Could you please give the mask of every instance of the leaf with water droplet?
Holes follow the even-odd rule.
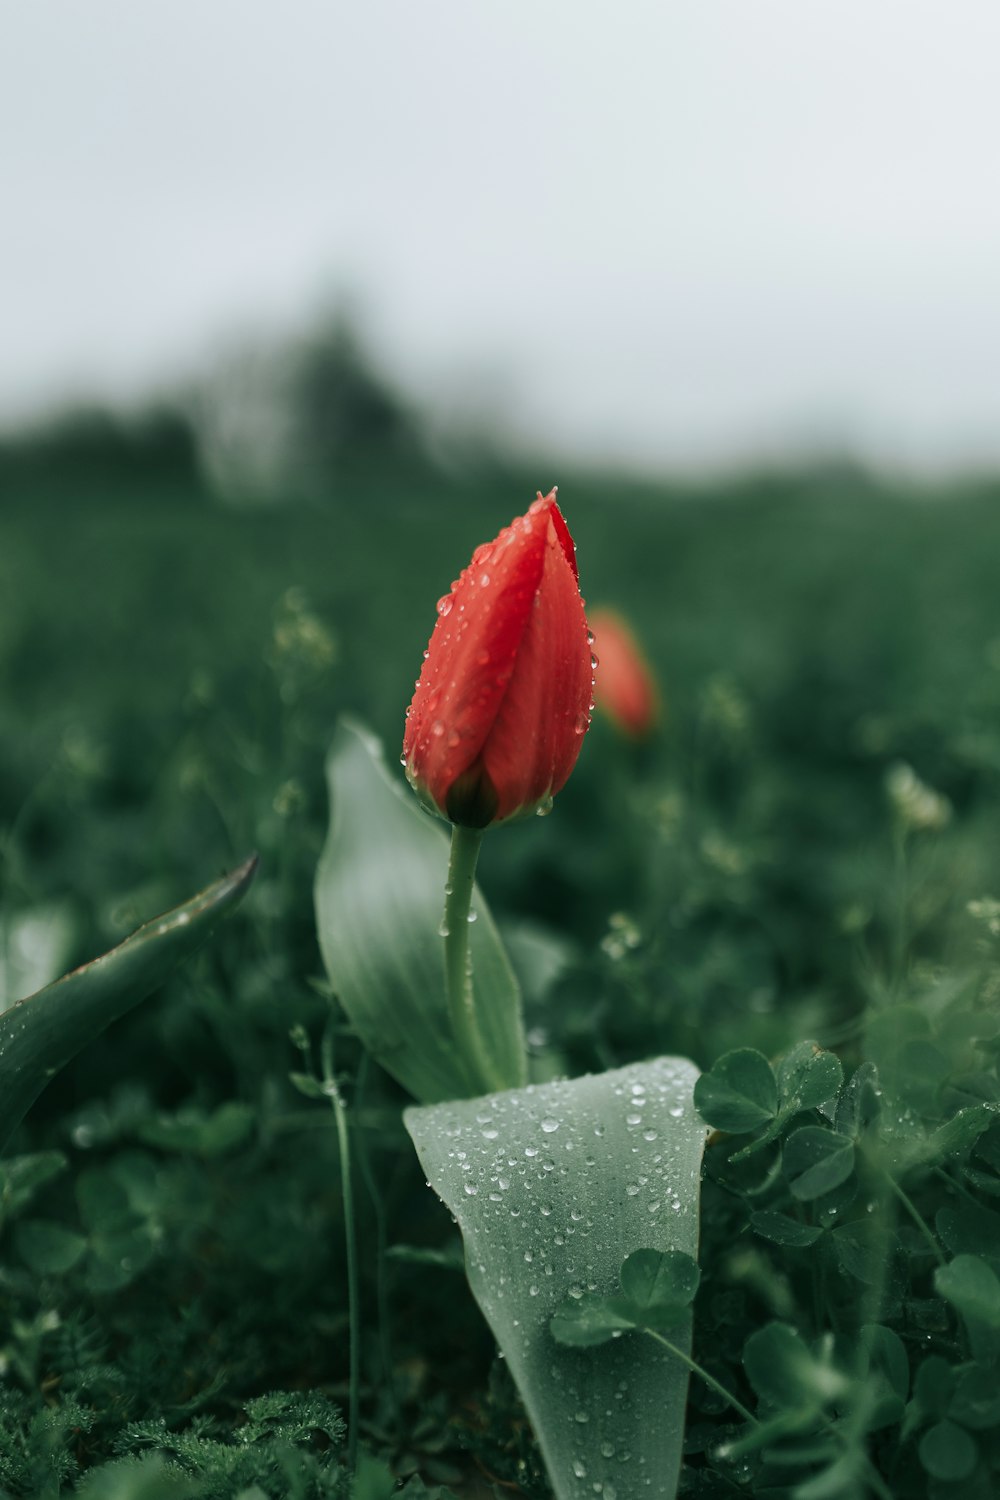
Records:
[[[778,1107],[778,1087],[774,1074],[766,1058],[754,1049],[745,1048],[731,1051],[718,1059],[709,1072],[700,1077],[695,1088],[694,1101],[703,1118],[714,1128],[733,1133],[746,1133],[767,1123],[774,1117]]]
[[[646,1476],[656,1474],[656,1500],[671,1500],[678,1477],[688,1374],[684,1364],[652,1340],[627,1333],[639,1320],[651,1326],[654,1314],[625,1301],[620,1280],[623,1261],[635,1252],[650,1253],[671,1286],[690,1286],[698,1229],[697,1207],[705,1129],[691,1104],[696,1069],[685,1060],[665,1058],[606,1073],[406,1112],[405,1121],[430,1181],[462,1228],[469,1281],[520,1389],[542,1448],[557,1500],[613,1493],[621,1500],[650,1500]],[[686,1352],[690,1341],[690,1307],[673,1305],[670,1341]],[[643,1097],[643,1120],[657,1133],[653,1142],[627,1123],[621,1101]],[[637,1283],[648,1264],[641,1257],[633,1267]],[[631,1177],[636,1193],[624,1194],[622,1184]],[[464,1191],[471,1180],[479,1189],[472,1197]]]
[[[154,990],[177,964],[202,945],[220,919],[236,906],[252,882],[257,864],[256,856],[186,903],[146,923],[113,950],[75,970],[0,1015],[0,1150],[52,1075],[109,1025]]]

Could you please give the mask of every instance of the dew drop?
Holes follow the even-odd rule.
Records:
[[[453,605],[453,598],[450,594],[441,597],[437,602],[436,608],[439,615],[445,617],[451,612]]]
[[[559,1129],[559,1121],[551,1117],[547,1117],[541,1120],[541,1130],[549,1135]]]

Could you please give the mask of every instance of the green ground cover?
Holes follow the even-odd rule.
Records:
[[[552,817],[491,834],[480,877],[521,974],[538,1077],[605,1069],[659,1054],[689,1055],[704,1070],[735,1048],[775,1060],[776,1084],[745,1058],[714,1071],[694,1336],[695,1358],[767,1428],[758,1442],[715,1387],[692,1380],[682,1495],[991,1495],[1000,1467],[994,1382],[1000,1350],[1000,961],[1000,505],[994,488],[913,497],[844,472],[694,494],[564,475],[559,495],[577,542],[585,597],[627,611],[658,672],[667,711],[656,738],[637,750],[598,722]],[[247,901],[200,955],[51,1082],[0,1162],[0,1495],[218,1498],[340,1495],[348,1373],[343,1221],[334,1116],[289,1082],[330,1013],[313,923],[312,878],[327,826],[323,760],[340,712],[359,714],[385,740],[391,764],[436,600],[474,548],[523,508],[547,475],[457,488],[358,485],[330,506],[238,511],[129,483],[89,495],[22,490],[0,503],[0,960],[8,1001],[91,956],[258,849],[261,869]],[[459,1270],[455,1226],[428,1189],[399,1117],[406,1099],[341,1025],[335,1042],[356,1152],[363,1294],[361,1497],[406,1478],[410,1494],[549,1494],[516,1394]],[[783,1113],[781,1059],[807,1038],[839,1056],[840,1101]],[[755,1088],[754,1128],[731,1100]]]

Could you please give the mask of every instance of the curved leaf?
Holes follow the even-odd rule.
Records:
[[[481,1094],[485,1082],[472,1076],[453,1039],[445,992],[444,943],[440,933],[448,868],[448,842],[443,826],[421,809],[408,791],[389,780],[378,741],[353,723],[341,721],[327,763],[331,808],[329,834],[316,872],[315,899],[319,943],[329,979],[354,1028],[372,1055],[417,1099],[429,1103]],[[480,1033],[499,1076],[514,1086],[526,1079],[519,988],[485,902],[477,889],[472,902],[477,918],[469,933],[474,995]]]
[[[68,974],[0,1014],[0,1150],[49,1079],[98,1034],[157,987],[172,968],[201,945],[219,920],[239,902],[253,879],[258,860],[255,856],[184,904],[144,924],[114,949]]]
[[[688,1370],[677,1358],[651,1339],[621,1332],[636,1321],[620,1298],[622,1259],[644,1251],[627,1273],[650,1292],[662,1285],[693,1292],[692,1257],[697,1249],[700,1165],[706,1130],[691,1100],[696,1068],[684,1059],[663,1058],[610,1072],[406,1112],[404,1118],[428,1178],[462,1228],[470,1285],[508,1361],[534,1426],[558,1500],[592,1500],[598,1489],[621,1500],[649,1500],[652,1475],[658,1500],[673,1497],[679,1473]],[[681,1308],[669,1340],[685,1351],[690,1340],[690,1312]],[[684,1252],[684,1260],[661,1261],[654,1251]],[[584,1305],[580,1314],[567,1311],[573,1302]]]

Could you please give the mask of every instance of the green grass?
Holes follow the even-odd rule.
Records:
[[[400,480],[317,506],[239,512],[122,484],[102,494],[17,493],[0,506],[0,866],[6,920],[40,912],[62,967],[85,960],[258,848],[262,869],[248,903],[193,964],[54,1079],[11,1146],[0,1210],[0,1494],[57,1496],[90,1476],[97,1496],[122,1456],[121,1496],[321,1495],[342,1493],[341,1430],[328,1404],[347,1409],[347,1308],[337,1144],[332,1115],[291,1088],[294,1025],[318,1039],[327,1014],[312,915],[312,874],[325,831],[324,752],[341,711],[359,713],[395,749],[436,601],[474,549],[529,502],[534,485],[492,478],[467,491]],[[595,1070],[663,1052],[691,1055],[704,1069],[733,1047],[777,1056],[805,1037],[839,1050],[846,1072],[875,1056],[931,1130],[975,1097],[1000,1103],[994,1040],[971,1044],[962,1017],[998,1005],[1000,976],[989,915],[968,902],[1000,895],[1000,503],[992,487],[917,497],[834,472],[691,494],[587,476],[560,486],[587,599],[627,611],[658,672],[668,712],[658,739],[637,752],[598,722],[552,818],[495,832],[484,849],[480,877],[521,964],[539,1072]],[[378,1251],[385,1244],[446,1248],[455,1231],[424,1182],[399,1119],[403,1095],[341,1034],[336,1044],[354,1131],[363,1273],[362,1442],[398,1475],[420,1473],[428,1485],[505,1482],[541,1498],[548,1492],[509,1382],[460,1274]],[[750,1213],[789,1205],[754,1175],[771,1148],[733,1166],[738,1138],[709,1152],[694,1349],[702,1364],[745,1404],[760,1395],[742,1360],[749,1333],[777,1317],[809,1339],[850,1337],[865,1266],[823,1225],[823,1251],[788,1248],[752,1230]],[[992,1366],[939,1288],[923,1232],[904,1208],[889,1252],[894,1275],[871,1317],[902,1340],[914,1382],[932,1354],[955,1370]],[[977,1467],[949,1480],[966,1450],[948,1427],[936,1450],[927,1392],[911,1421],[861,1435],[901,1496],[990,1493],[991,1430],[970,1425]],[[734,1419],[709,1388],[693,1383],[685,1484],[690,1495],[790,1494],[814,1469],[713,1457]],[[904,1188],[932,1239],[940,1211],[991,1204],[990,1131]],[[953,815],[941,830],[904,829],[885,784],[898,761],[949,801]],[[927,1019],[930,1052],[898,1061],[892,1034],[915,1012]],[[45,1152],[58,1167],[25,1198],[10,1160]],[[87,1242],[65,1270],[39,1222]],[[271,1417],[252,1402],[281,1391]]]

